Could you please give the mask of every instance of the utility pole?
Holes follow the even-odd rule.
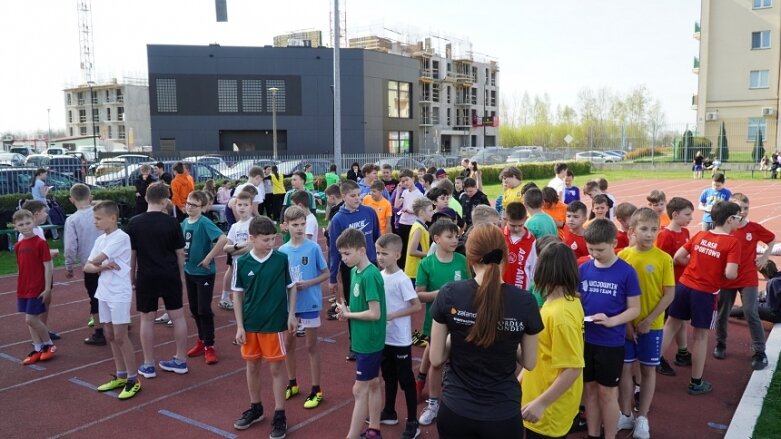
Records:
[[[89,86],[90,94],[89,99],[90,97],[90,104],[91,108],[90,117],[91,125],[90,123],[92,133],[91,131],[93,142],[94,162],[98,162],[98,153],[96,140],[95,129],[94,106],[93,90],[94,82],[92,81],[88,81],[87,84]]]
[[[337,173],[341,170],[342,166],[341,123],[341,96],[340,73],[340,48],[341,36],[339,6],[339,0],[334,0],[334,15],[333,13],[334,25],[333,58],[333,81],[334,86],[333,107],[334,119],[333,126],[334,132],[333,136],[334,146],[334,162],[337,167]]]
[[[280,90],[276,87],[272,87],[268,89],[272,94],[272,125],[273,147],[273,158],[276,162],[278,156],[277,131],[276,115],[277,105],[277,92]]]
[[[50,114],[50,108],[47,108],[47,115],[48,131],[47,138],[47,148],[48,148],[51,141],[51,133]]]

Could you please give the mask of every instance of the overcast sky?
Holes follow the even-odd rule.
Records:
[[[386,28],[386,36],[404,38],[390,32],[442,35],[471,42],[473,52],[498,58],[502,96],[548,93],[553,105],[575,105],[578,91],[585,87],[597,88],[607,86],[620,93],[642,83],[662,102],[669,123],[693,122],[695,114],[690,108],[692,94],[696,91],[697,77],[692,72],[692,58],[698,54],[698,42],[692,38],[694,22],[699,20],[700,0],[557,0],[496,0],[489,2],[458,0],[346,0],[348,38],[370,30]],[[146,44],[211,44],[251,46],[271,44],[274,35],[302,29],[319,29],[327,40],[332,0],[227,0],[229,23],[215,23],[214,0],[91,0],[96,77],[146,77]],[[0,15],[3,19],[3,36],[0,47],[4,62],[0,72],[0,133],[47,128],[47,108],[51,109],[51,128],[65,128],[63,87],[80,82],[79,47],[76,0],[0,1]]]

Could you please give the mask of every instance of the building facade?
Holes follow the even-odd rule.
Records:
[[[67,137],[74,137],[96,135],[100,136],[100,144],[111,150],[113,146],[124,147],[131,150],[137,147],[150,145],[151,137],[149,102],[149,91],[146,81],[124,79],[120,81],[114,79],[103,83],[84,84],[64,89],[64,97]]]
[[[720,128],[724,124],[730,149],[750,151],[759,133],[761,133],[766,150],[773,151],[781,145],[781,133],[778,128],[779,94],[779,65],[781,61],[781,6],[779,0],[752,0],[730,1],[702,0],[701,21],[695,24],[694,38],[700,41],[699,56],[694,59],[693,72],[698,75],[698,89],[692,100],[692,109],[697,111],[697,132],[712,140],[715,148]]]
[[[243,151],[269,155],[273,150],[273,117],[276,113],[278,154],[326,154],[333,151],[333,49],[321,47],[245,47],[148,45],[149,93],[153,150],[160,151]],[[417,59],[356,49],[341,49],[342,151],[346,153],[393,153],[417,151],[420,140],[418,133],[417,108],[412,105],[419,69]]]
[[[273,43],[274,47],[318,47],[322,46],[322,31],[311,30],[309,31],[301,31],[275,36],[273,38]]]

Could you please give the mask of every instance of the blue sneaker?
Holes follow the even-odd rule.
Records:
[[[160,368],[166,371],[173,372],[177,374],[184,374],[188,373],[187,363],[183,361],[179,362],[175,357],[170,360],[166,361],[160,361],[159,364]]]
[[[155,378],[156,376],[156,370],[154,365],[150,365],[142,364],[138,369],[138,374],[143,376],[143,377],[148,379]]]

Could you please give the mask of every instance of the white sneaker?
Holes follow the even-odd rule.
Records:
[[[171,321],[167,312],[161,316],[155,319],[154,318],[154,323],[159,324],[166,324]]]
[[[632,430],[635,426],[635,419],[631,414],[627,416],[620,412],[618,423],[618,430]]]
[[[432,400],[428,399],[426,407],[421,414],[419,420],[419,424],[425,426],[431,425],[436,419],[438,414],[439,406],[439,400]]]
[[[650,430],[649,423],[647,418],[643,416],[637,416],[634,426],[633,439],[650,439]]]

